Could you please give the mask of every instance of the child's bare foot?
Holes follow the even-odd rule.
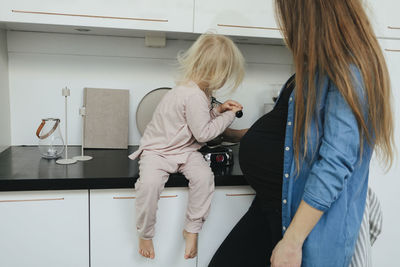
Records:
[[[154,259],[155,255],[154,250],[152,239],[148,240],[143,239],[139,238],[139,249],[138,253],[147,258]]]
[[[184,230],[183,233],[183,235],[186,241],[186,246],[185,251],[184,258],[187,259],[193,258],[197,256],[197,247],[198,233],[191,233]]]

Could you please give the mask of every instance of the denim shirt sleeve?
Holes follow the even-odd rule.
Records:
[[[332,204],[340,195],[344,187],[345,181],[351,174],[359,159],[360,142],[359,137],[359,132],[356,119],[350,107],[335,85],[330,81],[325,103],[324,122],[321,143],[317,155],[317,159],[312,166],[304,188],[303,200],[312,207],[324,212],[328,210]],[[358,86],[357,90],[363,89]]]

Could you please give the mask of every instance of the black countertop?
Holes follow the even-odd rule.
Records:
[[[11,146],[0,154],[0,191],[52,190],[83,189],[133,188],[134,184],[138,177],[138,160],[129,160],[128,155],[136,150],[138,146],[130,146],[127,150],[101,149],[85,149],[85,154],[93,157],[91,161],[80,162],[70,165],[59,165],[53,160],[41,158],[37,146]],[[238,161],[238,146],[231,146],[234,153],[234,163],[232,167],[228,168],[213,168],[216,186],[247,185],[239,166]],[[165,187],[186,187],[188,183],[182,174],[177,173],[171,175]],[[68,149],[69,157],[80,155],[80,146],[73,146]]]

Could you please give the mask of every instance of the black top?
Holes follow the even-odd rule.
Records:
[[[37,146],[12,146],[0,153],[0,191],[53,190],[84,189],[133,188],[136,181],[139,175],[138,160],[130,160],[128,156],[139,148],[136,146],[129,146],[128,149],[85,149],[85,154],[93,157],[91,161],[78,162],[71,165],[58,165],[55,160],[48,160],[41,157]],[[211,166],[215,176],[215,185],[218,186],[248,185],[243,176],[238,163],[228,168],[222,168]],[[181,173],[176,173],[171,175],[165,187],[186,187],[189,183]],[[81,154],[81,150],[80,146],[68,146],[69,151],[68,155],[71,157]],[[238,155],[238,146],[232,146],[234,158]]]
[[[240,142],[239,159],[240,166],[245,177],[249,184],[253,187],[259,197],[266,207],[271,207],[281,209],[282,186],[284,151],[284,144],[288,111],[288,105],[289,99],[294,87],[294,75],[287,82],[276,105],[273,110],[263,116],[255,122],[243,137]]]

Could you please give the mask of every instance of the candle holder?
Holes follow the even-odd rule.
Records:
[[[62,89],[62,94],[65,98],[65,157],[66,158],[57,160],[56,163],[62,165],[66,165],[73,164],[77,162],[77,160],[68,158],[68,133],[67,116],[68,112],[67,111],[67,99],[69,95],[70,97],[70,89],[69,89],[66,87]]]
[[[82,118],[82,140],[81,145],[82,143],[81,150],[81,154],[82,155],[73,157],[73,159],[77,160],[78,161],[87,161],[93,159],[93,157],[85,155],[84,154],[84,145],[85,133],[84,129],[86,114],[86,109],[85,107],[81,107],[79,110],[79,113]]]

